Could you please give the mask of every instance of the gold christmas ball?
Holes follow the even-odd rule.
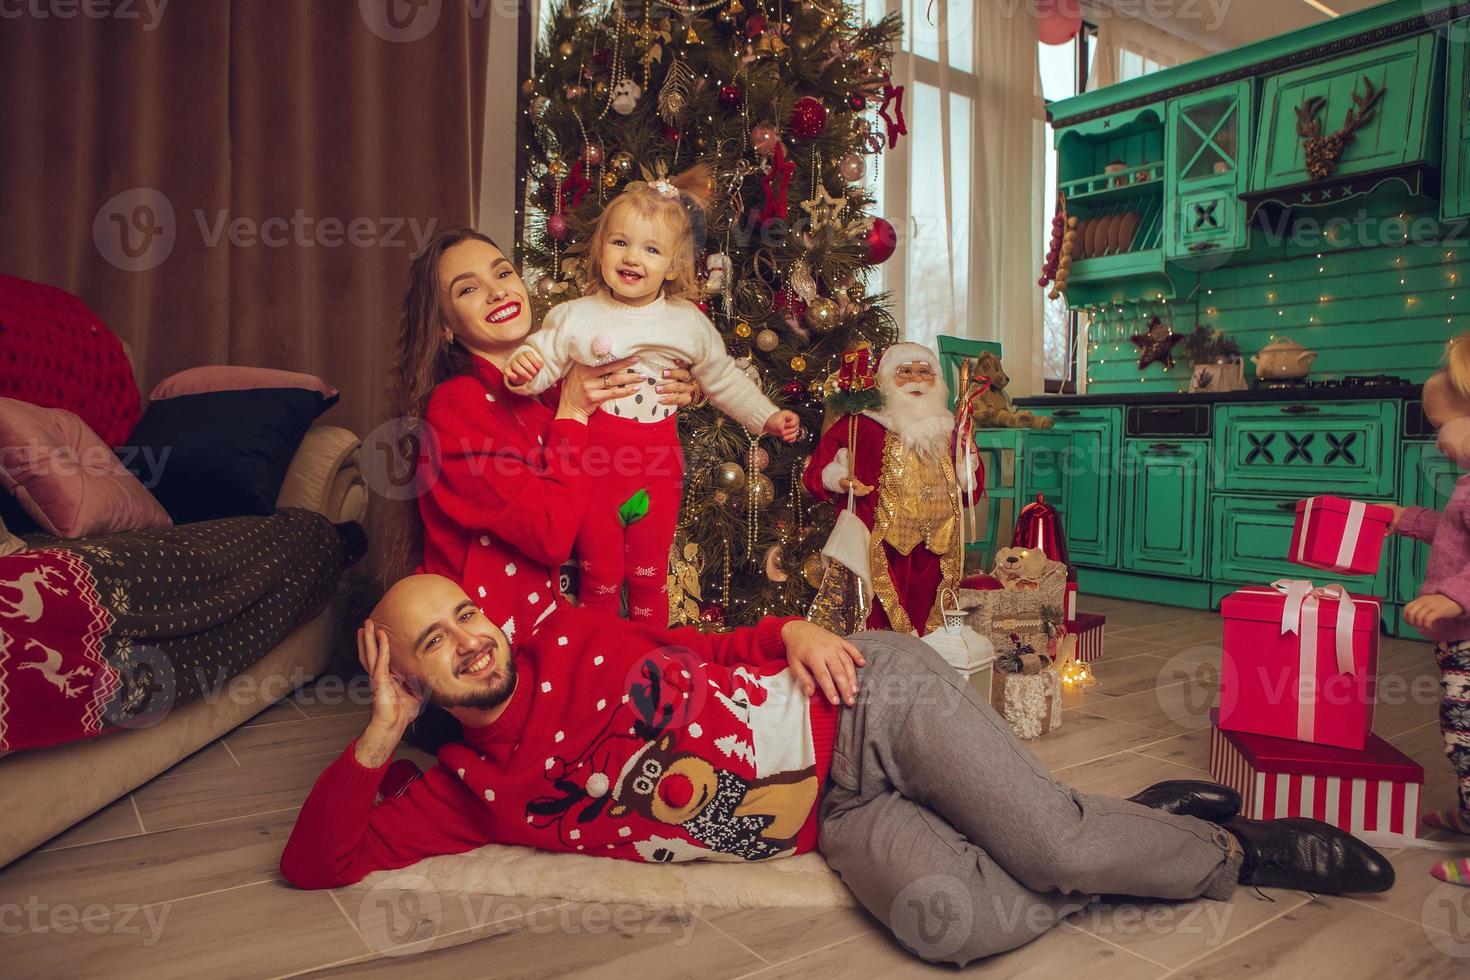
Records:
[[[548,173],[554,178],[561,178],[566,176],[568,169],[565,161],[558,159],[552,159],[547,165]]]
[[[574,47],[570,41],[564,41],[559,44],[558,49],[561,56],[565,58],[571,56],[574,51]]]
[[[770,505],[774,499],[775,493],[775,488],[769,477],[762,473],[758,473],[748,479],[748,492],[757,508],[764,508]]]
[[[835,24],[835,20],[830,14],[822,16],[821,25],[823,29],[830,29]]]
[[[731,492],[738,492],[745,488],[746,482],[746,474],[744,469],[738,464],[734,462],[726,462],[719,465],[716,470],[715,479],[716,486],[723,490]]]
[[[726,491],[718,490],[711,494],[716,504],[723,505],[727,503],[729,499],[729,495]]]
[[[634,170],[634,161],[632,155],[625,151],[620,151],[611,158],[610,165],[613,172],[624,178],[631,176]]]
[[[747,322],[742,321],[737,323],[734,329],[736,336],[743,338],[747,338],[751,336],[752,328]]]
[[[770,465],[770,454],[764,447],[758,447],[755,451],[755,469],[763,471]]]
[[[815,552],[806,558],[802,565],[802,574],[810,586],[815,588],[821,585],[823,574],[823,567],[822,556]]]
[[[774,330],[766,329],[762,329],[756,337],[755,344],[762,351],[768,353],[775,350],[779,343],[779,337]]]
[[[538,297],[544,299],[549,298],[552,294],[551,290],[554,285],[554,279],[550,276],[544,276],[537,280],[533,288]]]
[[[528,98],[534,94],[534,81],[528,77],[521,83],[520,90],[523,96]]]
[[[618,182],[618,175],[614,172],[609,170],[604,172],[602,179],[604,187],[608,189],[612,189],[616,187]]]
[[[607,95],[609,88],[608,83],[604,80],[597,81],[593,88],[594,95],[598,98],[602,98]]]
[[[810,36],[802,35],[797,38],[796,46],[800,50],[804,52],[811,48],[813,40]]]
[[[805,320],[808,326],[819,333],[827,333],[837,326],[839,311],[836,303],[828,297],[820,297],[811,303],[808,308]]]
[[[790,362],[790,366],[793,371],[800,373],[805,371],[807,367],[807,362],[803,355],[794,355]]]

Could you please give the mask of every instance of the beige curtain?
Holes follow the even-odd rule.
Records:
[[[232,363],[312,372],[341,388],[344,397],[328,419],[364,434],[386,413],[385,384],[407,270],[418,243],[436,228],[475,222],[480,208],[488,39],[492,27],[514,31],[514,20],[487,16],[494,7],[454,0],[418,6],[360,3],[356,0],[214,0],[167,4],[155,22],[140,3],[141,19],[21,16],[0,26],[0,131],[6,144],[0,158],[0,270],[74,291],[133,348],[144,390],[173,372],[201,364]],[[499,145],[513,146],[513,122]]]
[[[1147,72],[1171,67],[1206,56],[1211,53],[1199,45],[1164,31],[1138,18],[1110,7],[1099,7],[1087,14],[1098,26],[1096,49],[1087,85],[1088,92]]]

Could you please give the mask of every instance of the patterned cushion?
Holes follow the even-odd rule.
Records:
[[[79,416],[107,445],[118,445],[126,439],[141,415],[140,393],[122,343],[78,298],[58,288],[0,274],[0,395],[47,408],[63,408]]]

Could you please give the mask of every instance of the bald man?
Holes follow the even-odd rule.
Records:
[[[1128,801],[1083,794],[1056,782],[986,703],[928,646],[909,636],[874,631],[843,639],[795,617],[720,634],[664,629],[563,605],[514,645],[453,581],[426,575],[407,578],[389,590],[359,633],[359,654],[372,679],[374,709],[362,734],[321,775],[304,805],[281,860],[283,876],[301,888],[332,887],[436,854],[458,853],[492,842],[642,861],[761,860],[819,849],[863,904],[918,956],[961,964],[1029,942],[1099,894],[1227,899],[1238,882],[1332,893],[1383,890],[1393,883],[1393,869],[1376,852],[1335,828],[1309,820],[1258,822],[1237,818],[1238,796],[1208,782],[1161,784]],[[464,742],[443,746],[433,769],[380,795],[385,769],[400,739],[426,699],[445,708],[464,725]]]

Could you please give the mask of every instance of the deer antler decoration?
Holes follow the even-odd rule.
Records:
[[[1354,138],[1354,134],[1371,120],[1383,95],[1383,89],[1377,88],[1365,74],[1362,79],[1366,94],[1360,95],[1355,87],[1351,96],[1353,105],[1346,113],[1343,126],[1331,135],[1322,136],[1322,124],[1319,115],[1327,100],[1321,96],[1312,96],[1296,109],[1298,134],[1303,140],[1308,173],[1313,180],[1327,179],[1336,169],[1346,147]]]

